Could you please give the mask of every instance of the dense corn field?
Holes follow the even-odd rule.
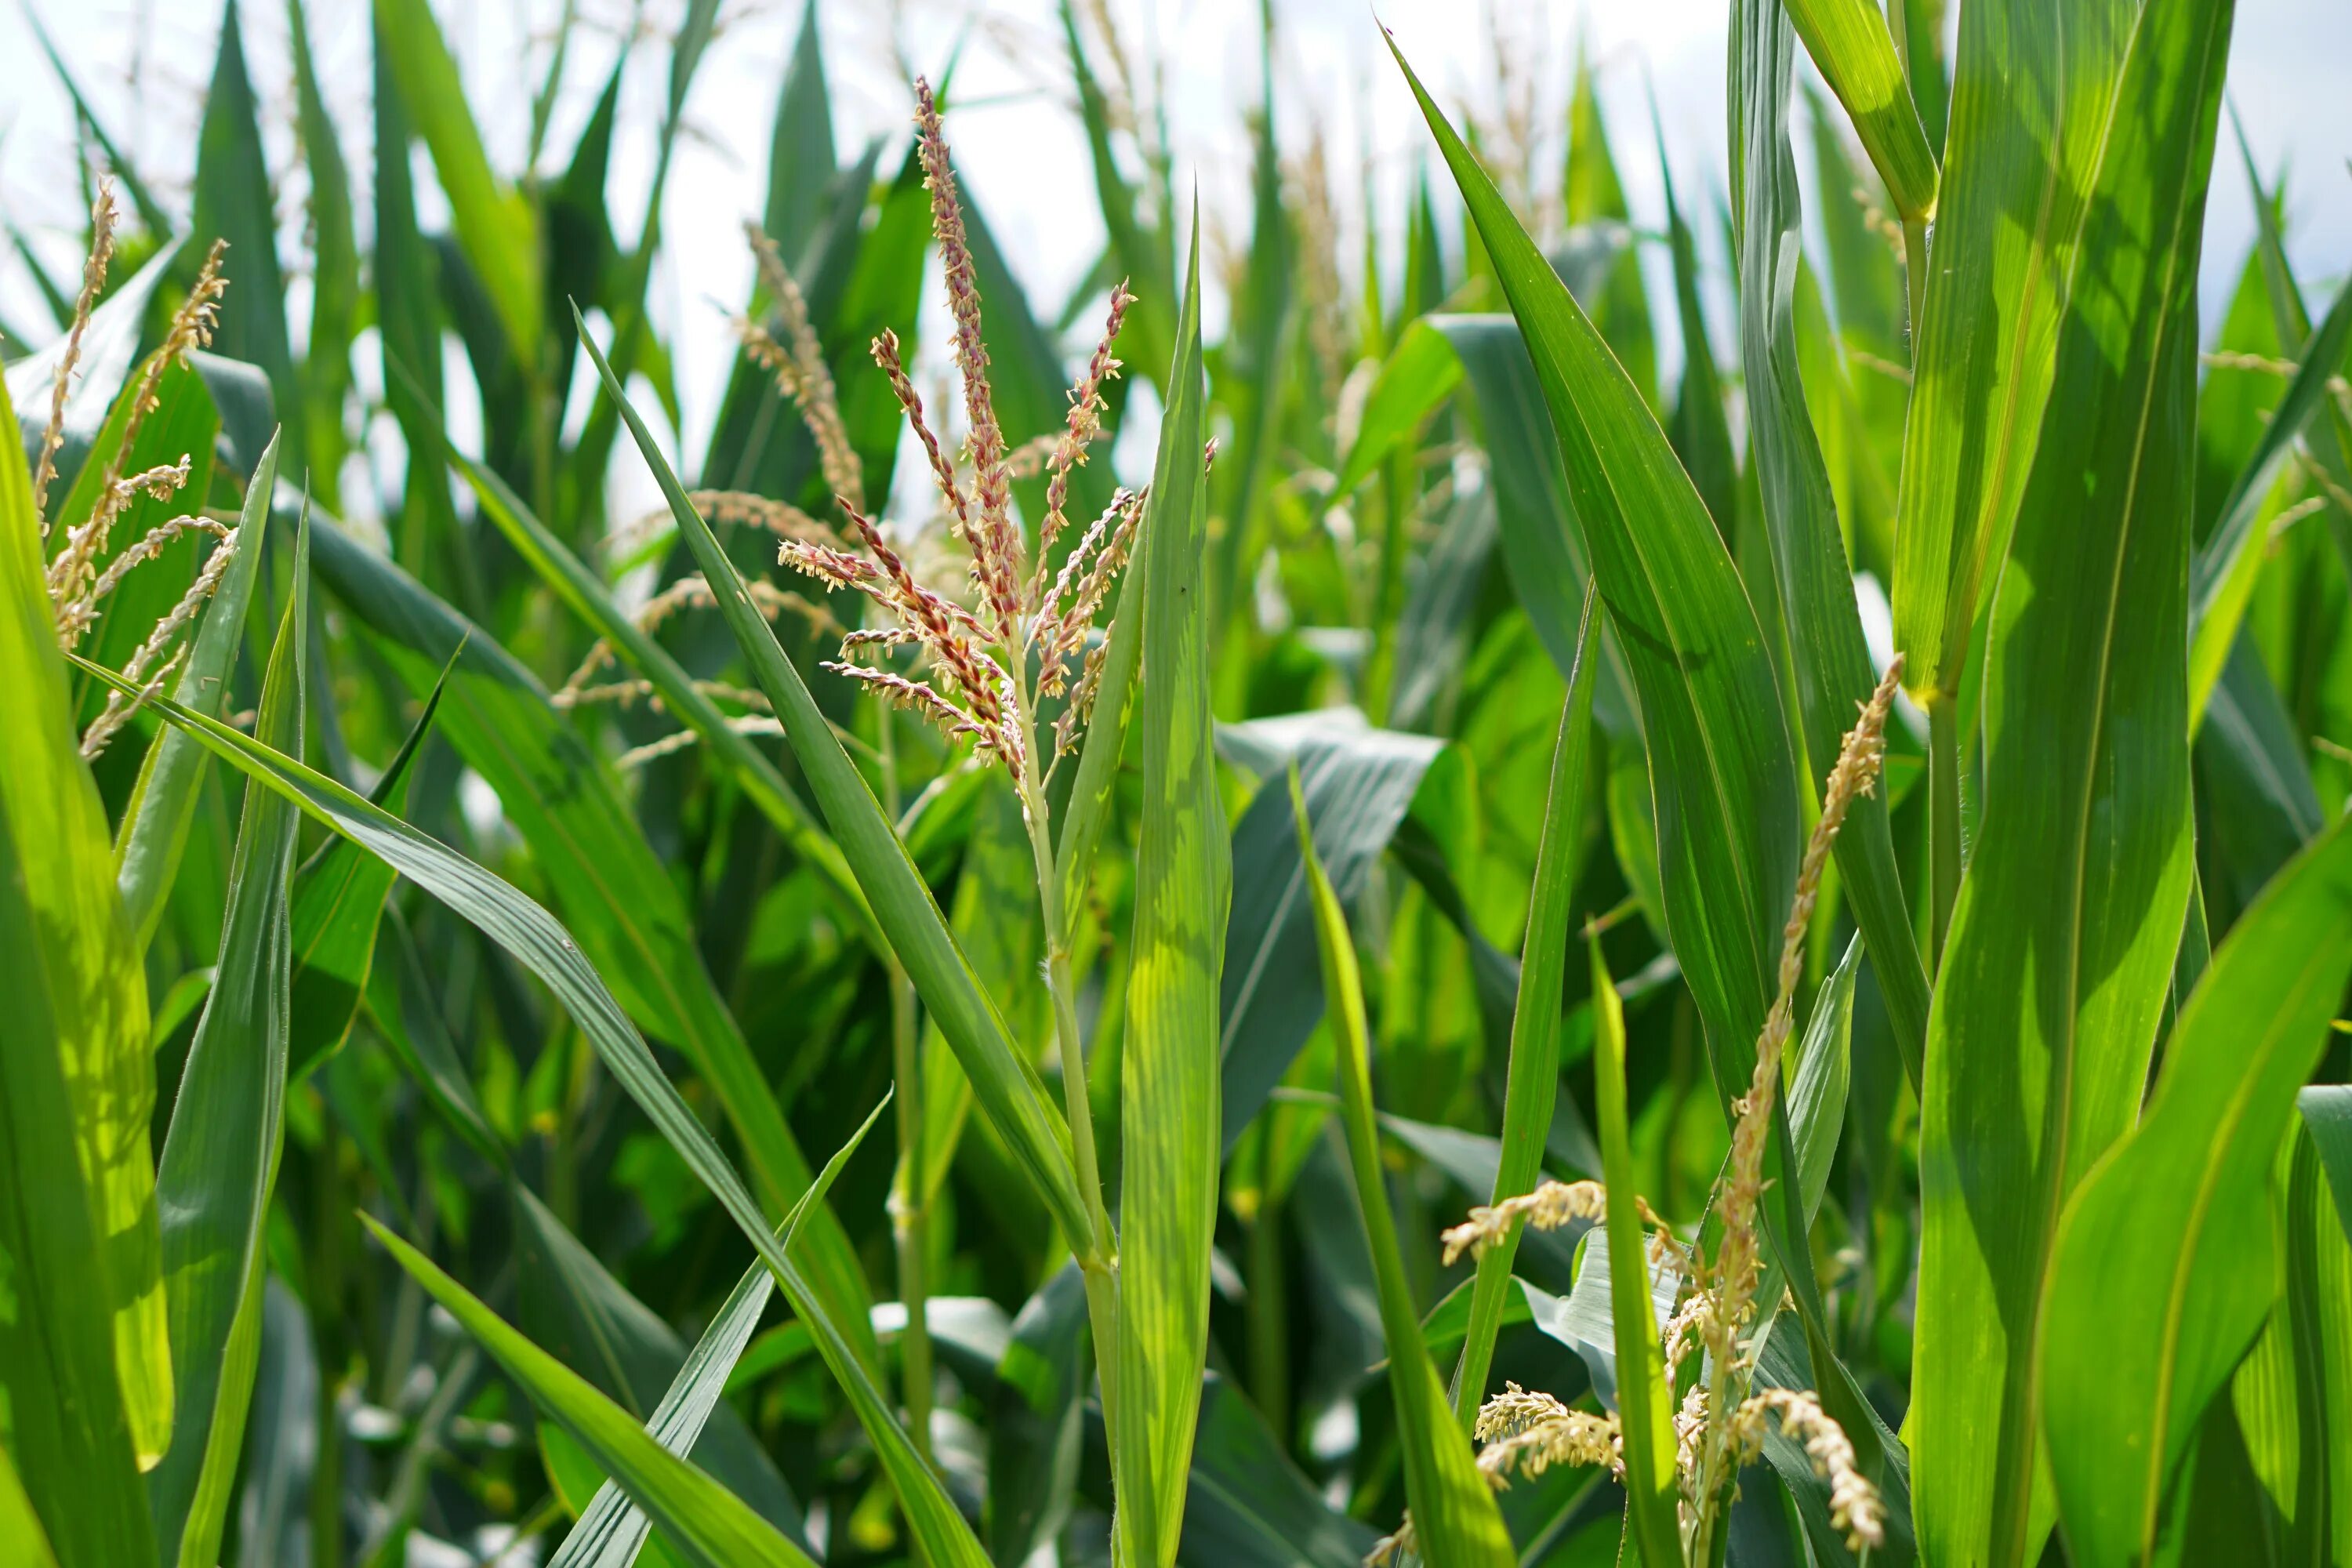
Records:
[[[78,275],[16,244],[52,320],[3,324],[13,440],[0,460],[0,1568],[895,1563],[952,1567],[2352,1564],[2352,287],[2294,275],[2282,185],[2228,122],[2228,0],[1731,0],[1721,176],[1633,221],[1617,156],[1664,133],[1601,108],[1592,70],[1431,91],[1390,46],[1423,120],[1404,224],[1342,226],[1352,151],[1285,132],[1271,5],[1244,222],[1205,225],[1157,66],[1100,5],[1067,6],[1046,74],[1108,239],[1066,299],[1024,290],[958,164],[955,73],[907,80],[899,131],[843,146],[815,7],[774,69],[773,146],[709,437],[681,443],[679,342],[655,299],[664,187],[705,59],[735,45],[718,0],[654,7],[616,37],[566,6],[534,49],[527,160],[495,159],[429,0],[373,0],[367,136],[320,84],[301,0],[284,0],[291,101],[261,90],[228,5],[184,194],[145,178],[65,48],[7,68],[54,73],[75,104]],[[627,69],[667,82],[643,213],[609,195]],[[2245,255],[2206,253],[2208,196],[2242,183],[2257,216]],[[593,106],[558,101],[573,50],[613,60]]]

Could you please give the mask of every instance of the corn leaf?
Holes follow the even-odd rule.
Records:
[[[1957,696],[1981,587],[2000,567],[2043,419],[2077,248],[2136,0],[2052,5],[2042,0],[1983,0],[1962,7],[1948,134],[1923,300],[1915,302],[1914,382],[1902,454],[1892,598],[1895,647],[1906,656],[1906,684],[1915,692]]]
[[[1325,1014],[1327,1000],[1312,967],[1314,919],[1284,774],[1294,766],[1299,774],[1320,859],[1344,903],[1360,896],[1378,860],[1396,836],[1430,768],[1445,748],[1434,738],[1373,729],[1346,714],[1316,712],[1224,726],[1218,732],[1220,750],[1264,780],[1233,830],[1230,860],[1238,868],[1223,942],[1219,1006],[1223,1146],[1230,1154],[1264,1107]]]
[[[1657,1321],[1654,1316],[1647,1239],[1639,1208],[1625,1089],[1626,1040],[1621,1003],[1596,936],[1588,939],[1594,996],[1596,1102],[1604,1163],[1610,1292],[1620,1418],[1623,1436],[1628,1530],[1643,1563],[1656,1568],[1680,1561],[1676,1512],[1675,1430]]]
[[[516,363],[535,367],[542,324],[541,237],[535,212],[524,199],[493,174],[457,71],[427,0],[375,0],[376,41],[407,114],[429,150],[466,258],[483,283]]]
[[[2045,1272],[2065,1198],[2135,1118],[2181,931],[2191,868],[2186,665],[2188,560],[2194,450],[2186,435],[2195,394],[2195,275],[2231,8],[2221,3],[2150,7],[2135,32],[2094,175],[2046,418],[1992,616],[1986,680],[1982,810],[1975,853],[1955,910],[1927,1049],[1920,1163],[1924,1223],[1911,1433],[1922,1552],[1930,1561],[2020,1562],[2032,1557],[2037,1430],[2032,1387]]]
[[[881,935],[842,854],[815,824],[808,806],[772,762],[733,727],[671,654],[618,608],[602,583],[536,516],[499,476],[452,448],[449,459],[475,490],[483,510],[520,554],[577,615],[606,639],[633,671],[652,683],[665,705],[702,739],[707,753],[719,760],[800,857],[811,865],[836,894],[844,910],[878,949]]]
[[[2352,835],[2339,823],[2290,866],[2231,932],[2180,1016],[2145,1119],[2084,1181],[2068,1204],[2051,1263],[2039,1372],[2050,1461],[2070,1555],[2087,1568],[2148,1563],[2155,1553],[2166,1489],[2205,1415],[2266,1318],[2279,1269],[2266,1191],[2298,1089],[2317,1063],[2352,967]]]
[[[300,375],[306,431],[302,447],[317,495],[331,510],[339,507],[339,476],[347,444],[343,426],[344,400],[352,385],[350,351],[360,312],[360,266],[348,170],[315,68],[302,0],[287,0],[286,10],[299,133],[310,188],[308,215],[311,248],[311,316]]]
[[[1935,214],[1937,173],[1936,163],[1883,14],[1870,0],[1791,0],[1787,12],[1823,78],[1847,110],[1858,135],[1905,219],[1926,220]],[[1761,41],[1748,33],[1743,39],[1751,49]],[[1744,131],[1751,138],[1759,128],[1750,122]],[[1747,156],[1756,155],[1750,141]]]
[[[160,1452],[171,1425],[172,1392],[158,1270],[153,1174],[145,1136],[152,1091],[145,976],[110,880],[103,807],[78,745],[43,571],[39,530],[22,446],[0,440],[0,728],[8,737],[8,765],[0,768],[0,984],[11,1012],[0,1049],[0,1258],[6,1268],[12,1309],[0,1317],[0,1436],[38,1527],[20,1536],[29,1559],[42,1531],[63,1568],[149,1562],[152,1554],[136,1454]],[[14,430],[14,410],[0,394],[0,425]]]
[[[1738,1089],[1723,1072],[1722,1053],[1745,1049],[1755,1038],[1774,989],[1766,945],[1785,918],[1802,834],[1790,744],[1765,641],[1720,535],[1635,388],[1399,55],[1399,60],[1463,192],[1523,331],[1545,395],[1601,597],[1616,629],[1637,689],[1649,752],[1666,910],[1676,953],[1703,1017],[1725,1103]]]
[[[978,1568],[985,1560],[971,1534],[915,1451],[845,1332],[801,1270],[776,1243],[760,1209],[711,1137],[662,1073],[649,1048],[568,931],[540,906],[502,880],[323,776],[229,728],[159,698],[152,704],[164,719],[197,736],[215,754],[286,797],[333,831],[353,839],[468,921],[550,987],[614,1076],[767,1262],[865,1426],[928,1554],[944,1568]],[[121,678],[78,660],[100,682],[121,689]]]
[[[1756,471],[1790,653],[1805,755],[1824,773],[1854,715],[1876,684],[1824,461],[1808,409],[1799,363],[1793,315],[1802,251],[1797,172],[1786,129],[1796,52],[1788,13],[1776,0],[1744,0],[1738,9],[1735,95],[1743,164],[1738,177],[1741,344]],[[1920,1081],[1929,994],[1897,867],[1885,795],[1874,793],[1853,801],[1835,847],[1845,891],[1867,942],[1906,1071],[1915,1086]],[[1884,47],[1885,26],[1864,0],[1853,2]],[[1889,74],[1887,90],[1902,93],[1899,79]]]
[[[1426,322],[1418,320],[1408,326],[1381,367],[1365,402],[1354,438],[1333,488],[1334,497],[1346,497],[1372,475],[1399,446],[1411,440],[1433,411],[1455,389],[1464,375],[1460,357],[1450,350],[1444,337]]]
[[[225,238],[230,247],[223,268],[236,281],[238,307],[222,311],[214,343],[218,353],[259,366],[268,376],[278,408],[287,411],[286,445],[289,469],[303,469],[308,429],[286,324],[284,282],[276,248],[277,226],[268,166],[261,143],[257,102],[245,60],[239,4],[230,0],[224,12],[212,83],[207,93],[197,152],[192,229],[199,246]]]
[[[648,1434],[670,1453],[683,1459],[697,1451],[707,1424],[718,1410],[728,1378],[751,1337],[770,1299],[773,1282],[763,1264],[755,1261],[725,1301],[692,1350],[685,1354],[646,1425]],[[550,1562],[550,1568],[629,1568],[653,1523],[616,1481],[605,1481]],[[801,1222],[814,1205],[824,1201],[835,1177],[875,1125],[888,1095],[828,1162],[778,1230],[778,1246],[790,1250]],[[765,1469],[764,1480],[780,1491],[781,1485],[745,1426],[729,1419],[713,1431],[726,1436],[729,1457],[739,1466],[748,1464]],[[530,1220],[561,1232],[560,1224],[527,1189],[515,1189]],[[769,1521],[792,1538],[801,1534],[796,1510],[790,1522],[769,1515]],[[748,1489],[737,1480],[729,1489],[742,1500]],[[712,1462],[712,1474],[723,1482],[730,1479]]]
[[[2191,584],[2190,720],[2192,731],[2200,724],[2253,593],[2268,542],[2260,531],[2265,502],[2286,459],[2315,415],[2330,401],[2329,386],[2339,379],[2352,339],[2352,283],[2340,289],[2327,314],[2302,347],[2301,364],[2224,501],[2211,531],[2194,555]]]
[[[1599,658],[1593,632],[1593,596],[1588,595],[1579,655],[1555,741],[1529,901],[1509,1043],[1500,1159],[1488,1202],[1495,1205],[1534,1189],[1559,1092],[1560,1025],[1573,893],[1592,762],[1591,707]],[[1484,1401],[1487,1373],[1506,1306],[1522,1226],[1515,1227],[1477,1259],[1467,1325],[1454,1388],[1454,1414],[1467,1427]],[[1613,988],[1595,1016],[1604,1020],[1617,1005]]]
[[[418,696],[446,682],[438,720],[443,735],[497,793],[505,816],[533,850],[587,957],[646,1029],[683,1049],[708,1080],[740,1136],[756,1187],[771,1213],[781,1215],[807,1189],[811,1170],[742,1033],[721,1001],[697,944],[683,898],[636,821],[610,766],[587,748],[530,674],[490,637],[330,521],[314,533],[320,574],[347,607],[379,636],[391,662]],[[879,1361],[866,1327],[869,1300],[864,1277],[839,1221],[821,1208],[810,1235],[809,1272],[869,1369]]]
[[[294,872],[290,898],[290,935],[293,963],[288,1079],[297,1084],[325,1058],[341,1047],[359,1007],[373,965],[379,921],[397,877],[392,868],[343,838],[331,837]],[[437,680],[416,721],[371,792],[370,800],[394,816],[404,817],[413,763],[431,726],[446,686]],[[185,738],[167,728],[164,738]]]
[[[709,1476],[665,1448],[659,1440],[587,1383],[502,1321],[432,1262],[364,1213],[360,1218],[399,1263],[476,1338],[559,1426],[607,1470],[688,1562],[705,1568],[738,1568],[746,1564],[772,1564],[783,1568],[807,1568],[813,1560]]]
[[[1357,1198],[1370,1246],[1381,1322],[1390,1356],[1390,1382],[1395,1402],[1408,1500],[1418,1550],[1425,1561],[1453,1565],[1508,1564],[1517,1560],[1497,1507],[1470,1447],[1469,1437],[1447,1409],[1444,1385],[1424,1345],[1387,1196],[1370,1079],[1370,1037],[1354,947],[1339,901],[1315,855],[1304,800],[1294,773],[1290,787],[1316,918],[1326,991],[1334,1011],[1344,1130]]]
[[[1198,234],[1190,262],[1151,501],[1142,630],[1145,678],[1136,701],[1146,786],[1137,847],[1136,910],[1121,1059],[1122,1183],[1116,1465],[1123,1563],[1166,1567],[1175,1553],[1207,1345],[1210,1269],[1222,1151],[1218,1055],[1220,973],[1232,879],[1212,728],[1205,561],[1208,551],[1203,375],[1200,357]]]
[[[291,1013],[290,884],[299,813],[273,791],[248,784],[214,984],[182,1075],[155,1179],[176,1396],[170,1448],[149,1480],[156,1545],[162,1562],[202,1565],[215,1562],[227,1503],[227,1479],[241,1446],[257,1346],[262,1238],[281,1153]],[[296,541],[294,581],[272,648],[255,727],[255,744],[299,752],[305,730],[310,530],[306,516]]]

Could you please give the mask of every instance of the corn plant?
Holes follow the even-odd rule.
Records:
[[[2352,1065],[2339,1018],[2352,975],[2352,287],[2315,315],[2288,257],[2284,193],[2235,137],[2258,227],[2218,326],[2199,321],[2231,36],[2231,0],[1965,1],[1731,0],[1721,192],[1691,188],[1653,112],[1664,215],[1633,212],[1619,168],[1625,75],[1492,16],[1493,77],[1443,105],[1394,53],[1429,134],[1399,226],[1351,213],[1349,157],[1285,87],[1280,9],[1265,8],[1245,209],[1202,214],[1162,64],[1108,5],[1063,7],[1059,59],[1104,237],[1066,300],[1025,289],[950,150],[966,100],[917,76],[901,131],[845,153],[813,5],[779,69],[768,184],[744,233],[753,287],[723,322],[660,309],[664,190],[707,57],[741,44],[715,0],[608,36],[572,5],[537,39],[523,161],[494,160],[431,5],[373,0],[366,147],[330,113],[302,0],[286,0],[297,165],[272,166],[239,5],[226,6],[184,205],[123,153],[77,63],[42,37],[83,148],[79,273],[16,246],[53,321],[7,352],[0,523],[0,1563],[1128,1564],[2320,1563],[2352,1556]],[[646,206],[615,218],[605,176],[637,62],[666,68]],[[680,441],[679,344],[708,330],[734,350],[707,440]],[[660,489],[652,516],[614,514],[620,471]],[[583,58],[609,68],[593,101],[563,101]],[[1710,342],[1727,270],[1737,348]]]

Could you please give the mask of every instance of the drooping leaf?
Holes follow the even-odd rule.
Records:
[[[609,764],[593,752],[562,718],[538,680],[491,637],[331,521],[315,530],[316,560],[322,580],[350,611],[376,634],[389,660],[418,697],[445,681],[437,722],[442,735],[498,794],[504,815],[529,845],[592,963],[646,1028],[685,1051],[709,1083],[740,1133],[754,1182],[772,1212],[781,1215],[806,1190],[811,1170],[742,1032],[721,1001],[698,946],[682,897],[635,820]],[[828,1209],[819,1209],[810,1234],[810,1273],[869,1367],[877,1360],[865,1330],[868,1291],[845,1235]]]
[[[923,1466],[856,1351],[801,1269],[776,1243],[757,1205],[703,1126],[662,1073],[643,1039],[569,932],[546,911],[509,885],[331,780],[226,726],[158,698],[152,704],[163,718],[198,737],[212,752],[293,802],[336,833],[352,838],[468,921],[548,985],[620,1082],[766,1261],[864,1426],[926,1551],[939,1563],[978,1568],[986,1559],[932,1474]],[[113,674],[77,660],[84,671],[118,690],[125,685]]]
[[[373,959],[378,922],[396,878],[389,867],[343,839],[331,838],[294,872],[290,899],[290,933],[293,959],[288,1082],[298,1083],[325,1057],[341,1047],[365,991]],[[372,792],[370,800],[396,816],[404,816],[412,765],[431,725],[444,688],[437,681],[417,719]],[[186,739],[173,730],[165,738]]]
[[[499,1318],[436,1265],[364,1213],[360,1218],[394,1258],[482,1344],[564,1431],[604,1468],[689,1562],[703,1568],[739,1568],[746,1563],[809,1568],[814,1561],[709,1476],[666,1449],[659,1439],[571,1370]]]
[[[837,892],[845,912],[879,942],[871,915],[841,853],[814,824],[808,806],[771,761],[734,727],[667,650],[619,609],[602,583],[535,515],[495,473],[452,449],[451,461],[474,488],[485,512],[518,552],[568,605],[614,647],[623,662],[655,687],[665,705],[700,737],[709,753],[725,764],[753,801],[794,849]]]

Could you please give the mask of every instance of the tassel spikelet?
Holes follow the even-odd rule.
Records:
[[[1052,734],[1055,758],[1071,751],[1099,691],[1103,649],[1087,647],[1089,631],[1133,550],[1147,497],[1122,489],[1054,570],[1051,549],[1066,531],[1072,476],[1102,434],[1107,386],[1120,368],[1114,346],[1134,298],[1123,281],[1114,287],[1097,344],[1071,390],[1063,429],[1011,450],[994,408],[975,271],[952,166],[931,88],[916,82],[918,145],[954,326],[950,342],[969,430],[961,454],[951,454],[928,416],[895,333],[886,331],[872,341],[870,353],[902,409],[942,501],[948,534],[969,556],[972,608],[921,583],[887,531],[846,491],[835,497],[856,535],[856,550],[793,530],[780,546],[778,560],[828,588],[856,591],[883,612],[878,625],[845,637],[834,669],[1020,772],[1034,764],[1035,702],[1064,698]],[[1034,571],[1012,505],[1011,480],[1024,473],[1043,473],[1047,480]],[[858,661],[912,649],[928,667],[928,679]]]
[[[1802,1444],[1817,1473],[1829,1483],[1831,1521],[1857,1552],[1884,1543],[1886,1510],[1874,1483],[1862,1472],[1850,1437],[1809,1391],[1753,1387],[1756,1341],[1747,1331],[1756,1313],[1763,1263],[1758,1212],[1764,1184],[1764,1156],[1810,930],[1830,853],[1855,797],[1871,793],[1884,761],[1885,724],[1903,667],[1898,656],[1864,704],[1825,783],[1822,809],[1803,852],[1791,906],[1781,933],[1776,995],[1759,1037],[1750,1086],[1736,1105],[1730,1154],[1710,1205],[1723,1217],[1723,1233],[1711,1258],[1696,1259],[1643,1202],[1639,1212],[1652,1228],[1650,1262],[1690,1276],[1689,1288],[1661,1333],[1668,1384],[1675,1387],[1693,1352],[1705,1352],[1705,1373],[1689,1383],[1673,1417],[1684,1550],[1705,1562],[1742,1467],[1759,1458],[1771,1422]],[[1475,1428],[1481,1471],[1498,1488],[1512,1473],[1536,1475],[1555,1463],[1605,1467],[1622,1476],[1622,1436],[1615,1416],[1574,1410],[1549,1395],[1513,1385],[1483,1405]],[[1607,1194],[1600,1183],[1546,1181],[1531,1192],[1473,1209],[1465,1221],[1443,1232],[1444,1263],[1451,1267],[1465,1252],[1481,1257],[1522,1221],[1539,1229],[1604,1218]],[[1410,1514],[1396,1533],[1375,1544],[1367,1567],[1395,1562],[1414,1547]]]
[[[753,223],[744,226],[760,279],[782,325],[784,335],[781,342],[763,326],[747,320],[737,324],[745,352],[774,377],[780,389],[798,406],[818,449],[821,470],[829,489],[857,506],[864,506],[863,477],[840,410],[837,391],[802,292],[772,239]]]
[[[95,616],[96,562],[123,513],[141,494],[165,500],[188,479],[189,459],[124,478],[119,468],[123,454],[133,450],[146,417],[160,405],[156,388],[164,371],[211,342],[226,283],[218,268],[226,242],[215,240],[189,294],[173,318],[161,347],[149,358],[132,392],[121,439],[101,476],[90,518],[71,531],[47,571],[47,584],[61,640],[69,649]]]
[[[39,519],[42,537],[47,540],[49,526],[47,512],[47,491],[56,476],[55,458],[62,445],[64,416],[72,375],[78,366],[83,337],[103,288],[112,255],[117,212],[111,179],[101,181],[91,209],[93,240],[85,265],[83,282],[53,383],[50,408],[42,437],[33,478],[35,515]]]

